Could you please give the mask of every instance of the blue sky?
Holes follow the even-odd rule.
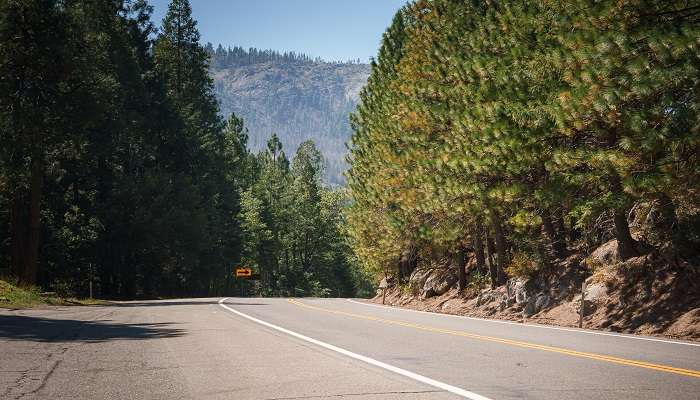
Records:
[[[253,47],[283,51],[301,52],[328,60],[360,59],[364,62],[376,55],[382,34],[389,25],[396,12],[407,0],[190,0],[203,42],[211,42],[215,45]],[[154,7],[154,20],[159,26],[170,0],[149,0]]]

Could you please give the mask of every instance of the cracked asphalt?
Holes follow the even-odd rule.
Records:
[[[237,315],[219,305],[219,299],[186,299],[162,301],[124,302],[102,306],[64,307],[24,310],[0,310],[0,399],[7,399],[454,399],[463,397],[330,350]],[[700,399],[700,346],[602,335],[418,313],[349,302],[342,299],[226,299],[226,306],[252,317],[347,350],[492,399]]]

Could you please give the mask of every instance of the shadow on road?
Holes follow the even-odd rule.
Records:
[[[19,341],[54,342],[98,342],[114,340],[140,340],[179,337],[185,334],[185,330],[170,327],[174,323],[115,323],[108,320],[98,321],[87,321],[60,319],[53,319],[24,316],[10,316],[0,315],[0,339]]]
[[[176,306],[193,306],[214,305],[219,303],[215,300],[207,301],[191,301],[187,300],[169,301],[151,300],[153,301],[140,301],[118,302],[114,302],[109,305],[121,307],[153,307]]]
[[[120,307],[152,307],[175,306],[190,306],[213,305],[219,304],[218,300],[204,301],[183,301],[154,301],[120,302],[109,304]],[[231,302],[226,302],[223,304],[232,305],[239,305],[243,306],[248,305],[269,305],[265,303],[253,303]]]

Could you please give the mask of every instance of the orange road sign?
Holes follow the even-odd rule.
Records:
[[[252,275],[252,270],[251,268],[237,267],[235,270],[235,277],[251,277]]]

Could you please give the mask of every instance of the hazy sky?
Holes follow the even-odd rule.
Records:
[[[215,46],[220,43],[225,46],[239,45],[245,47],[301,52],[328,60],[344,60],[360,58],[363,62],[376,55],[381,37],[396,12],[407,0],[190,0],[203,43],[212,42]],[[170,0],[149,0],[154,7],[154,20],[159,26]]]

